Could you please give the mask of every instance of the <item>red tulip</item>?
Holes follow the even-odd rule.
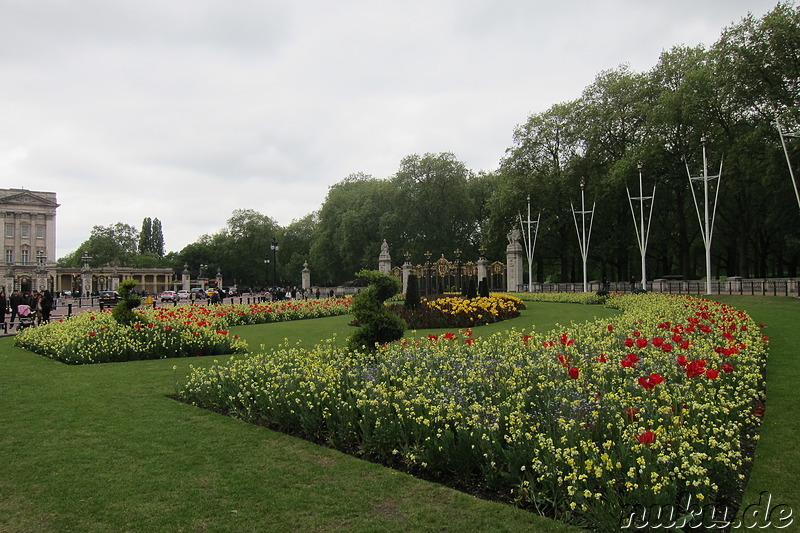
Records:
[[[696,377],[704,373],[705,369],[706,361],[701,359],[691,361],[691,362],[686,365],[686,373],[687,377],[692,378]]]
[[[649,445],[654,441],[655,435],[652,431],[648,430],[641,434],[642,435],[637,435],[636,438],[640,444]]]
[[[637,355],[633,353],[629,353],[625,358],[621,360],[621,365],[626,368],[634,366],[638,361],[639,359]]]
[[[646,389],[649,390],[654,388],[654,384],[650,383],[650,381],[645,377],[639,377],[638,380],[639,384]]]
[[[645,389],[650,390],[656,386],[664,381],[664,377],[657,373],[651,373],[650,376],[644,377],[646,376],[639,377],[638,380],[639,384],[643,386]]]
[[[705,372],[708,379],[715,379],[718,377],[719,371],[718,369],[709,369]]]
[[[660,347],[663,345],[665,339],[662,337],[654,337],[651,339],[651,343],[653,346]]]
[[[579,369],[576,367],[570,367],[568,373],[571,379],[577,379],[579,375]]]

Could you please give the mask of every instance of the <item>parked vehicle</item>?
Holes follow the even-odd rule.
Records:
[[[190,291],[188,290],[178,290],[177,293],[180,299],[189,299],[190,297]]]
[[[101,291],[99,295],[99,301],[100,305],[104,307],[116,305],[120,298],[119,294],[115,291],[109,291]]]
[[[171,290],[163,291],[159,296],[160,301],[163,302],[170,301],[174,302],[178,302],[180,298],[176,292]]]
[[[205,299],[206,295],[202,288],[197,287],[195,288],[190,289],[190,298],[194,295],[194,299]]]

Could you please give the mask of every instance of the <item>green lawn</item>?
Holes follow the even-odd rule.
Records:
[[[800,405],[800,345],[795,337],[800,331],[800,299],[788,297],[720,296],[715,298],[747,311],[756,322],[766,323],[767,327],[764,332],[770,339],[770,352],[767,370],[767,400],[760,441],[756,449],[755,464],[743,501],[743,507],[759,503],[759,496],[763,491],[772,494],[772,505],[785,504],[794,509],[795,523],[784,531],[800,528],[798,514],[800,510],[800,450],[796,440],[800,434],[800,419],[797,415],[797,410]]]
[[[285,531],[576,531],[571,528],[506,505],[482,500],[288,436],[173,401],[167,397],[190,365],[209,365],[214,357],[78,366],[68,366],[14,347],[12,337],[0,341],[0,532],[72,531],[76,532]],[[769,364],[769,395],[762,440],[747,497],[756,502],[762,489],[771,491],[775,500],[798,508],[799,453],[793,439],[798,435],[798,421],[791,410],[797,402],[800,365],[793,344],[793,333],[800,321],[800,301],[788,298],[728,297],[724,299],[751,312],[756,320],[768,323],[772,354]],[[285,338],[310,344],[335,334],[341,343],[351,331],[348,316],[235,328],[253,347],[279,345]],[[478,336],[510,327],[548,329],[558,322],[580,321],[596,316],[612,316],[615,312],[597,306],[531,303],[519,319],[474,330]]]

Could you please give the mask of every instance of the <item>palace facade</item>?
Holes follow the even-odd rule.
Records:
[[[85,295],[105,290],[115,290],[121,281],[132,277],[139,282],[137,289],[153,294],[169,289],[174,289],[178,283],[171,268],[132,268],[123,266],[90,268],[87,257],[82,268],[56,268],[56,211],[59,206],[55,193],[12,188],[0,190],[0,235],[3,243],[4,263],[0,281],[7,294],[16,289],[22,292],[48,289],[54,292],[71,291],[76,295]]]

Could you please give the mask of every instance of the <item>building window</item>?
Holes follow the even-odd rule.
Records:
[[[6,238],[13,238],[14,236],[14,226],[10,224],[6,224],[6,230],[5,235],[6,233]]]
[[[29,250],[25,249],[21,251],[21,255],[22,263],[23,265],[27,265],[29,261]]]
[[[21,237],[24,238],[28,238],[29,236],[29,232],[30,226],[26,224],[22,224],[24,225],[21,225]]]
[[[11,264],[14,262],[13,259],[13,250],[11,249],[7,249],[6,252],[5,257],[6,255],[6,263]]]
[[[45,227],[42,225],[37,225],[36,228],[36,238],[39,239],[44,239],[45,235]]]

